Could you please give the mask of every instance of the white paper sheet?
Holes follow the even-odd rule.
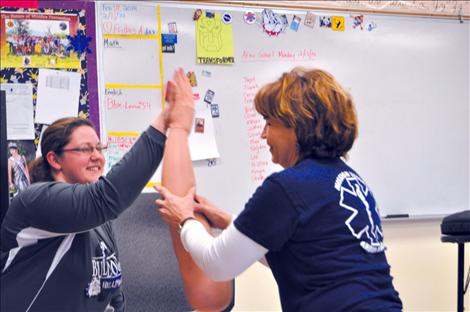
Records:
[[[76,72],[70,72],[47,69],[39,69],[37,94],[36,113],[36,123],[49,124],[60,118],[66,117],[77,116],[78,112],[80,87],[80,74]]]
[[[6,90],[6,109],[7,131],[7,140],[30,140],[35,138],[34,131],[33,102],[33,89],[32,84],[1,84],[1,90]]]
[[[189,143],[191,158],[194,161],[204,159],[211,159],[220,157],[217,146],[215,137],[214,126],[211,114],[210,106],[201,100],[196,106],[195,120],[189,139]]]

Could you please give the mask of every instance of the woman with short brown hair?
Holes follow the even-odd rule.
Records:
[[[193,204],[194,190],[183,197],[175,196],[162,186],[158,188],[165,199],[157,200],[162,214],[167,221],[180,223],[182,229],[180,235],[183,245],[203,271],[216,280],[230,280],[242,272],[254,262],[265,257],[278,285],[282,307],[286,311],[402,311],[402,304],[392,282],[389,265],[386,258],[379,212],[372,192],[364,181],[344,160],[357,135],[357,121],[353,101],[349,95],[330,74],[322,70],[309,70],[296,68],[260,89],[255,98],[255,109],[267,120],[261,136],[269,146],[273,162],[281,165],[285,169],[269,176],[251,197],[240,214],[233,221],[231,215],[215,207],[203,197],[196,195],[197,204]],[[204,213],[214,226],[223,229],[221,235],[215,238],[209,235],[201,223],[194,219],[194,211]]]

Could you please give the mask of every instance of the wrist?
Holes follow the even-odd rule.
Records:
[[[197,222],[197,219],[193,216],[189,216],[185,217],[179,222],[178,227],[180,233],[181,231],[186,223],[186,222],[192,220],[196,220]]]
[[[184,134],[189,136],[191,130],[185,127],[179,126],[172,126],[171,124],[169,128],[171,133],[184,133]]]
[[[166,134],[168,128],[166,123],[161,113],[153,122],[151,125],[153,127],[157,130],[161,132],[162,134]]]

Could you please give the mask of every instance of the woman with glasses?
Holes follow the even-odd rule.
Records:
[[[158,166],[162,157],[168,120],[161,114],[141,136],[130,151],[110,171],[106,176],[102,178],[105,162],[103,153],[106,148],[100,141],[93,125],[90,121],[76,117],[59,119],[50,125],[43,134],[41,144],[42,156],[33,161],[31,176],[33,184],[13,200],[1,226],[1,311],[104,311],[109,304],[117,311],[124,311],[124,298],[121,292],[121,269],[110,220],[114,219],[135,200]]]
[[[87,120],[76,118],[63,118],[52,123],[43,133],[41,145],[42,157],[35,160],[31,174],[34,184],[14,198],[1,227],[1,311],[62,311],[72,312],[113,310],[125,311],[124,297],[120,288],[122,281],[118,252],[110,221],[118,217],[136,198],[156,170],[163,156],[167,128],[191,129],[194,110],[193,102],[179,102],[170,103],[142,134],[133,146],[106,175],[102,177],[105,161],[103,153],[106,148],[100,141],[93,125]]]

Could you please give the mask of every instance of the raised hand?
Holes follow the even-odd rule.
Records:
[[[194,116],[195,108],[191,86],[187,77],[182,68],[177,68],[174,73],[172,80],[167,82],[167,86],[165,99],[168,104],[167,112],[165,112],[166,123],[169,129],[184,129],[189,135],[192,125]]]

